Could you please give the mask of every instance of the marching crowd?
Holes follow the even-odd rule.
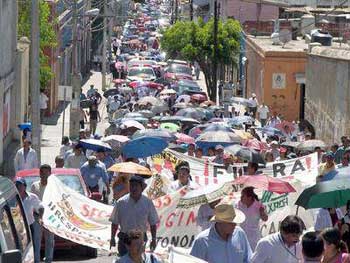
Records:
[[[170,92],[164,96],[160,90],[142,86],[130,91],[128,87],[116,84],[116,93],[107,97],[107,111],[110,124],[103,136],[97,133],[98,124],[101,120],[100,105],[104,99],[92,85],[86,95],[81,91],[80,101],[90,101],[87,111],[83,106],[80,111],[80,129],[79,138],[72,143],[68,137],[63,137],[60,150],[55,160],[55,168],[72,168],[79,169],[90,196],[101,196],[99,201],[115,205],[110,219],[111,225],[110,246],[118,248],[118,257],[115,261],[119,263],[161,262],[160,258],[154,253],[145,253],[145,246],[147,242],[151,252],[157,248],[157,226],[159,216],[151,198],[144,193],[148,182],[142,174],[134,173],[114,172],[109,169],[115,164],[130,162],[152,169],[151,164],[146,157],[133,157],[121,147],[128,141],[146,137],[161,137],[169,148],[191,157],[209,161],[225,168],[228,174],[256,176],[261,174],[261,169],[268,163],[292,159],[316,152],[319,164],[318,176],[314,183],[334,180],[336,175],[332,172],[349,167],[350,153],[350,138],[346,136],[341,137],[341,145],[335,144],[328,147],[320,140],[315,140],[315,132],[310,124],[304,121],[298,123],[286,121],[262,101],[261,105],[254,94],[247,100],[233,98],[231,107],[228,111],[212,102],[183,97],[178,94]],[[341,263],[350,262],[348,247],[350,243],[350,201],[346,207],[321,207],[316,214],[313,230],[307,229],[302,219],[296,215],[289,215],[280,222],[278,232],[262,237],[259,226],[261,221],[267,221],[270,217],[252,186],[243,186],[239,203],[226,203],[220,198],[200,206],[196,220],[202,231],[196,237],[190,251],[191,255],[211,263],[289,263],[306,262]],[[26,191],[27,182],[23,179],[16,180],[16,185],[23,201],[34,239],[35,262],[40,262],[41,235],[45,235],[45,262],[53,261],[54,235],[41,224],[44,208],[41,203],[51,169],[47,164],[39,165],[36,152],[31,147],[30,136],[23,136],[23,146],[17,153],[14,160],[15,172],[27,169],[40,168],[40,180],[31,185],[31,192]],[[191,166],[183,160],[173,170],[173,176],[165,194],[180,190],[185,187],[191,191],[202,188],[191,178]],[[86,141],[110,142],[110,138],[125,138],[125,141],[118,141],[117,145],[111,144],[111,149],[103,147],[87,147]],[[158,38],[154,38],[153,42],[144,41],[137,51],[140,52],[151,49],[159,52],[160,44]],[[122,40],[117,38],[112,43],[115,57],[121,56]],[[199,75],[199,64],[194,62],[194,69],[197,80]],[[204,137],[212,132],[221,138]],[[232,144],[237,146],[239,150],[233,151]],[[242,154],[242,149],[248,151],[249,155]],[[171,86],[164,89],[170,91]],[[242,164],[239,170],[237,164]],[[140,151],[145,150],[140,146]]]

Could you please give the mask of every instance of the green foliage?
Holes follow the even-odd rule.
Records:
[[[39,0],[39,16],[40,38],[40,84],[42,88],[45,88],[52,77],[53,73],[49,64],[49,57],[45,55],[44,50],[48,48],[54,48],[57,44],[57,40],[54,28],[58,22],[50,16],[50,7],[48,3],[43,0]],[[26,35],[30,40],[31,18],[31,1],[18,1],[18,34],[19,38]]]
[[[168,56],[172,58],[179,58],[191,61],[198,61],[205,75],[209,95],[211,99],[215,99],[216,95],[216,85],[214,85],[212,75],[214,52],[214,18],[205,23],[200,19],[197,23],[190,21],[179,21],[164,31],[161,43],[162,49],[167,52]],[[229,19],[225,22],[219,21],[218,26],[218,63],[227,65],[232,63],[236,58],[239,53],[239,44],[241,29],[239,22],[235,20]]]

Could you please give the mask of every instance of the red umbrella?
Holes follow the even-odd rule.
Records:
[[[195,143],[195,139],[190,136],[187,135],[182,133],[176,133],[174,134],[177,139],[177,143],[195,144],[193,143]]]
[[[202,94],[195,94],[191,96],[191,100],[194,100],[199,102],[203,102],[207,100],[206,96]]]
[[[155,89],[159,89],[160,90],[164,88],[165,87],[161,84],[154,82],[149,82],[148,84],[149,88]]]
[[[115,79],[114,78],[113,83],[118,84],[122,84],[126,82],[126,80],[122,79]]]
[[[233,183],[236,184],[242,184],[246,186],[250,186],[256,188],[265,190],[279,194],[294,192],[296,192],[296,191],[291,184],[287,182],[280,179],[265,175],[253,175],[249,176],[241,176],[234,180]]]
[[[145,86],[148,87],[149,83],[148,81],[133,81],[128,84],[130,87],[135,89],[136,88],[141,86]]]
[[[266,150],[268,149],[268,145],[267,147],[266,143],[261,142],[258,140],[254,138],[255,139],[249,139],[245,141],[244,140],[243,146],[245,146],[251,149],[252,149],[259,151]]]
[[[282,122],[275,125],[275,129],[276,128],[280,130],[285,133],[289,133],[294,131],[295,129],[294,124],[290,122],[286,121],[282,121]]]

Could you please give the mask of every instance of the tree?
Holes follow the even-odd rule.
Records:
[[[213,70],[214,44],[214,38],[213,34],[214,30],[214,19],[212,18],[206,24],[200,19],[197,23],[192,21],[178,21],[172,26],[166,29],[163,33],[161,44],[162,49],[166,52],[168,57],[177,58],[181,58],[190,61],[197,61],[199,64],[204,74],[209,96],[211,100],[216,101],[217,88],[216,83],[213,83],[213,78],[212,74]],[[235,61],[239,52],[239,42],[241,35],[241,28],[239,22],[230,18],[226,22],[218,21],[218,63],[228,65]]]
[[[45,53],[45,49],[54,47],[57,45],[57,41],[56,34],[54,29],[57,23],[56,20],[51,18],[50,7],[48,3],[44,0],[39,0],[39,16],[40,38],[40,85],[42,88],[47,86],[53,75],[49,62],[49,57]],[[27,36],[30,40],[31,18],[31,1],[18,1],[18,37]]]

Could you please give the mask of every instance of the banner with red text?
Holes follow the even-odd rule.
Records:
[[[94,201],[63,184],[56,176],[50,176],[43,197],[43,204],[45,208],[43,219],[44,226],[51,232],[61,237],[86,246],[102,249],[109,250],[111,231],[111,222],[109,222],[109,218],[112,211],[113,207],[105,204]]]

